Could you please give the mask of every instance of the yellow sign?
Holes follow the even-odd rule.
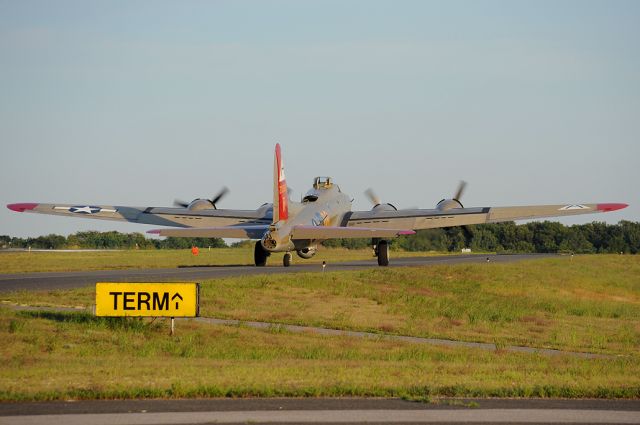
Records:
[[[96,316],[112,317],[117,316],[126,316],[175,317],[195,317],[199,315],[199,283],[96,283]]]

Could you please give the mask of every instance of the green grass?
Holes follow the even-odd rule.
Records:
[[[201,282],[201,315],[211,317],[305,325],[396,334],[494,343],[499,346],[518,345],[576,351],[614,354],[628,354],[637,352],[640,345],[640,256],[593,255],[501,264],[470,264],[433,266],[409,268],[380,268],[347,272],[304,273],[289,275],[250,276],[220,279]],[[76,306],[90,307],[96,298],[92,287],[72,291],[26,292],[1,295],[3,300],[31,305]]]
[[[0,336],[3,341],[0,351],[3,361],[0,367],[0,400],[38,400],[165,397],[333,396],[376,396],[426,400],[434,396],[480,397],[484,396],[640,398],[640,364],[638,356],[613,359],[582,359],[566,356],[548,356],[429,346],[392,341],[316,335],[312,333],[292,334],[283,331],[257,330],[239,326],[212,326],[184,320],[177,323],[177,336],[169,337],[167,322],[103,319],[80,313],[17,312],[0,308]],[[21,322],[17,330],[13,322]]]
[[[54,399],[77,398],[231,396],[395,396],[422,401],[434,396],[640,397],[640,256],[596,255],[503,264],[469,264],[407,268],[377,268],[369,270],[242,277],[202,282],[201,312],[203,316],[293,324],[495,343],[499,347],[518,345],[621,355],[610,359],[590,359],[420,345],[396,341],[290,333],[276,325],[262,331],[239,326],[216,326],[179,321],[177,338],[169,338],[167,322],[95,318],[81,313],[31,313],[0,309],[0,335],[1,339],[0,399]],[[54,306],[91,306],[94,302],[94,287],[68,291],[22,292],[1,295],[4,302]]]
[[[199,255],[195,256],[191,254],[190,250],[139,250],[58,252],[54,251],[14,252],[0,252],[0,273],[18,273],[96,270],[145,268],[168,268],[202,266],[241,265],[253,265],[253,247],[243,247],[241,248],[201,248]],[[294,255],[293,263],[307,263],[318,264],[325,260],[329,263],[341,261],[364,260],[370,260],[375,263],[371,249],[358,250],[333,249],[321,247],[316,256],[308,260],[301,259]],[[394,251],[393,255],[398,257],[421,256],[445,253],[427,253]],[[281,266],[284,253],[275,253],[268,258],[268,265]]]
[[[308,274],[281,276],[259,276],[205,282],[202,291],[202,314],[208,316],[298,324],[409,335],[446,338],[495,343],[499,345],[520,345],[628,355],[640,348],[640,257],[592,256],[505,264],[475,264],[413,268],[376,269],[343,273]]]

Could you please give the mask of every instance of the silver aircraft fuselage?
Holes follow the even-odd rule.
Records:
[[[285,221],[280,221],[271,225],[261,240],[262,245],[268,252],[286,252],[303,249],[318,241],[304,240],[292,240],[291,236],[294,226],[338,226],[343,225],[344,218],[351,212],[352,202],[351,198],[340,190],[339,186],[335,184],[328,178],[316,178],[312,189],[308,191],[301,202],[289,202],[289,218]]]

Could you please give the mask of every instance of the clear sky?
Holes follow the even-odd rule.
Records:
[[[401,207],[433,207],[440,198],[452,196],[460,178],[470,182],[462,201],[468,207],[548,203],[625,202],[632,206],[619,212],[563,221],[567,223],[628,220],[640,221],[638,193],[640,146],[640,1],[254,1],[0,1],[0,203],[27,202],[168,206],[176,198],[209,197],[225,185],[232,190],[219,207],[254,208],[271,199],[273,149],[276,141],[282,144],[288,182],[296,200],[308,189],[315,175],[330,175],[354,200],[354,209],[371,208],[362,192],[372,186],[383,200]],[[146,231],[148,226],[16,213],[0,208],[0,235],[25,236],[95,230]]]

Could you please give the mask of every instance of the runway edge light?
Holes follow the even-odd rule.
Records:
[[[101,317],[185,317],[199,317],[199,283],[190,282],[172,283],[146,283],[100,282],[96,284],[96,304],[95,315]]]

